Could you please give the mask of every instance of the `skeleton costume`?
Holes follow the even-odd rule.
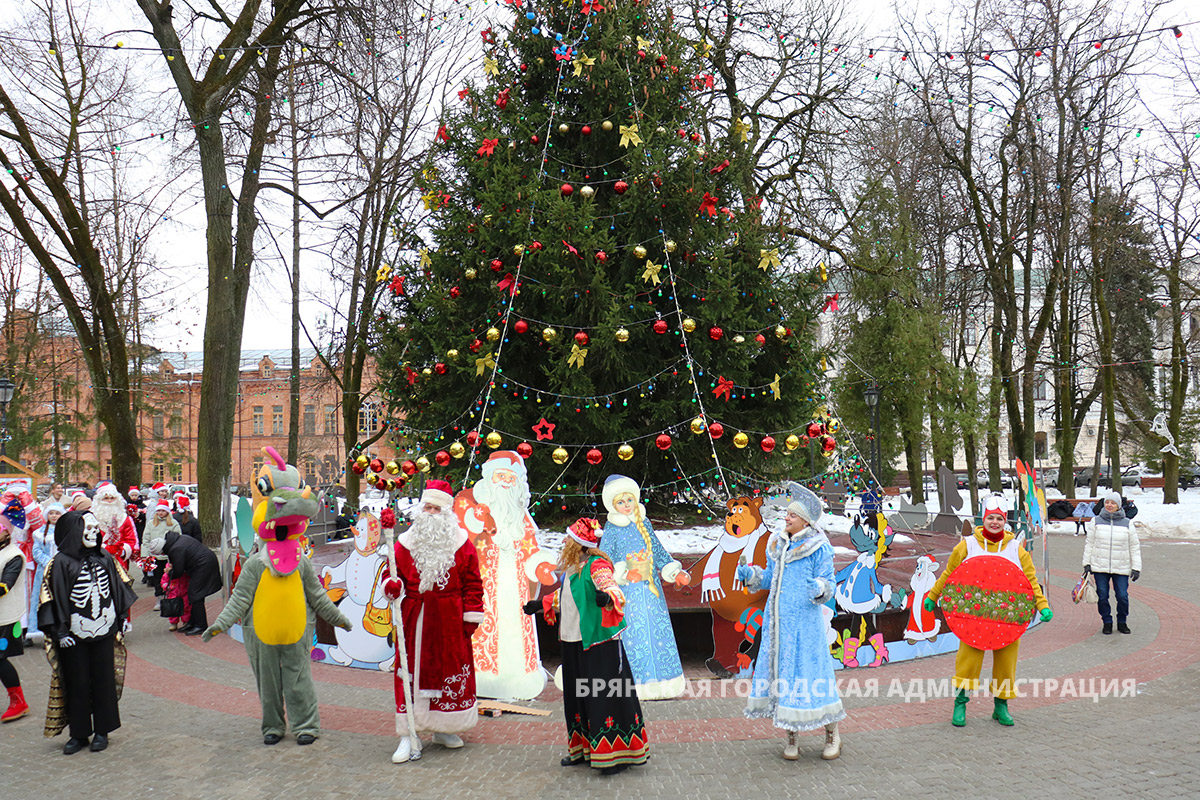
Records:
[[[92,514],[73,511],[60,518],[54,533],[59,552],[47,564],[38,613],[39,626],[46,633],[45,648],[53,670],[45,736],[53,737],[69,726],[70,739],[63,752],[74,753],[94,734],[93,751],[107,747],[107,734],[120,727],[118,702],[123,684],[125,653],[121,635],[123,621],[136,598],[124,569],[101,545],[101,526]]]

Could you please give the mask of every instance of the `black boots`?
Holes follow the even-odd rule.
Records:
[[[1117,630],[1122,634],[1130,634],[1131,630],[1126,623],[1122,622],[1118,622],[1117,626]]]
[[[1113,626],[1111,622],[1107,622],[1103,624],[1102,631],[1103,635],[1108,635],[1112,634],[1113,630]]]

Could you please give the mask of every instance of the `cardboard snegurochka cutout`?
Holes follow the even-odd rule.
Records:
[[[623,641],[641,700],[669,699],[681,695],[685,687],[683,672],[664,593],[664,580],[686,587],[691,579],[678,561],[672,558],[653,530],[640,502],[640,487],[633,479],[620,475],[612,475],[607,478],[602,491],[602,500],[609,513],[602,532],[605,550],[614,560],[614,579],[624,593],[626,600]]]
[[[994,494],[982,500],[983,524],[961,540],[952,551],[943,573],[929,592],[923,604],[930,613],[939,604],[949,626],[960,640],[953,680],[955,696],[952,724],[957,727],[966,726],[967,691],[977,690],[985,650],[993,651],[991,692],[994,698],[993,719],[1006,726],[1015,724],[1006,704],[1015,696],[1016,667],[1020,638],[1036,615],[1048,622],[1053,615],[1037,579],[1032,557],[1010,530],[1006,530],[1008,503],[1002,495]]]
[[[205,643],[241,620],[245,646],[256,681],[263,712],[262,729],[264,745],[279,744],[289,723],[299,745],[311,744],[319,734],[319,714],[315,688],[311,674],[311,652],[317,614],[335,626],[351,631],[353,625],[328,598],[305,551],[307,525],[318,509],[316,495],[304,483],[296,467],[286,463],[273,447],[264,447],[266,459],[253,485],[255,505],[253,523],[258,536],[258,551],[244,560],[239,578],[225,608],[202,636]]]
[[[709,605],[712,614],[713,656],[705,662],[712,675],[721,678],[729,678],[749,669],[757,652],[757,632],[768,591],[747,592],[735,573],[744,553],[748,564],[765,566],[768,535],[761,512],[764,499],[740,496],[728,499],[723,532],[716,546],[690,568],[690,585],[701,589],[701,602]]]
[[[353,531],[353,548],[342,563],[322,568],[320,575],[322,584],[341,612],[356,623],[353,630],[334,629],[337,645],[327,648],[328,659],[337,664],[349,666],[353,661],[374,666],[382,671],[391,671],[395,654],[389,635],[392,631],[391,607],[383,589],[382,574],[386,565],[386,558],[381,546],[382,531],[379,518],[369,512],[362,512],[356,521]],[[333,583],[343,583],[345,588],[330,588]]]
[[[528,700],[539,696],[545,685],[545,673],[541,665],[536,629],[532,619],[522,613],[522,606],[531,599],[531,582],[554,585],[553,558],[539,548],[536,538],[537,528],[528,511],[530,496],[524,459],[515,451],[495,451],[482,466],[482,475],[472,488],[459,492],[454,501],[455,515],[477,549],[484,590],[484,621],[475,632],[473,640],[477,691],[479,697]]]

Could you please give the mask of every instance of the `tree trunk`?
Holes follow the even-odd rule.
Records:
[[[300,229],[300,202],[299,149],[296,112],[296,91],[293,65],[289,65],[288,75],[289,115],[291,138],[292,218],[292,247],[291,298],[292,302],[291,333],[290,402],[288,437],[288,462],[300,467],[300,447],[299,443],[300,419],[300,265],[301,248]]]

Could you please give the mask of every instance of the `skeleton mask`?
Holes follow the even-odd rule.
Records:
[[[96,517],[90,513],[84,514],[84,528],[82,540],[84,549],[91,549],[97,547],[100,539],[100,524]]]

